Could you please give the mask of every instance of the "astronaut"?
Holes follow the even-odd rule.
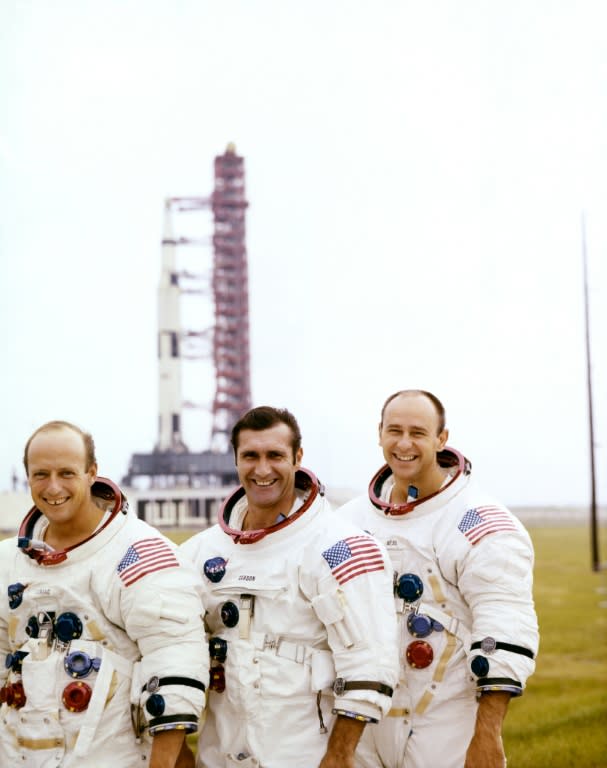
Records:
[[[151,768],[173,768],[182,750],[186,756],[185,733],[196,731],[208,681],[208,653],[200,604],[200,577],[169,540],[129,513],[126,499],[111,481],[98,476],[92,437],[68,422],[49,422],[38,429],[27,442],[24,459],[34,505],[23,521],[17,537],[0,542],[0,581],[5,596],[0,599],[0,651],[5,661],[0,671],[1,699],[0,765],[34,768],[100,768],[147,765]]]
[[[345,504],[337,513],[375,535],[388,549],[394,569],[394,597],[400,637],[400,679],[388,716],[375,728],[364,733],[356,755],[359,768],[424,768],[437,765],[446,768],[500,768],[506,764],[500,731],[510,698],[521,695],[528,677],[533,673],[538,643],[538,630],[532,595],[533,546],[527,533],[514,514],[473,486],[470,464],[461,454],[445,445],[448,438],[443,405],[432,393],[408,389],[391,395],[384,405],[378,434],[386,463],[371,480],[368,493]]]
[[[367,723],[376,723],[389,710],[393,688],[398,678],[398,650],[392,592],[392,571],[386,552],[368,534],[330,513],[316,476],[301,467],[301,435],[296,420],[288,411],[264,406],[248,411],[231,431],[240,486],[224,503],[218,524],[192,537],[180,547],[204,574],[204,600],[211,658],[210,688],[205,721],[198,739],[198,768],[258,767],[263,768],[352,768],[355,747]]]

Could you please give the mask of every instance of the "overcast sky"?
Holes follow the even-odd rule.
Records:
[[[222,0],[0,0],[0,330],[1,336],[0,489],[8,488],[29,433],[49,418],[70,419],[91,430],[97,442],[101,473],[120,480],[133,452],[151,451],[157,438],[156,294],[160,268],[163,204],[166,196],[209,195],[213,184],[213,160],[231,141],[245,158],[254,404],[286,406],[298,416],[304,436],[305,462],[328,485],[362,491],[382,459],[375,432],[384,397],[405,386],[432,389],[446,404],[452,444],[467,454],[482,485],[510,505],[586,503],[589,497],[588,438],[580,217],[586,212],[599,494],[607,503],[607,110],[607,6],[603,0]],[[209,414],[189,412],[186,436],[193,451],[209,447]],[[208,400],[213,387],[210,362],[199,366],[200,390],[185,395]],[[184,222],[184,227],[209,231],[210,213]],[[200,249],[201,265],[209,263],[209,250]]]

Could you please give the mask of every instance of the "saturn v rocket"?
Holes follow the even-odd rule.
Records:
[[[238,482],[229,445],[232,424],[251,406],[247,255],[245,241],[245,215],[248,204],[245,197],[244,160],[231,144],[214,160],[214,189],[211,197],[172,197],[165,200],[161,271],[158,289],[158,438],[152,453],[134,453],[122,482],[128,488],[148,486],[156,494],[150,503],[163,505],[169,498],[175,503],[177,488],[222,489]],[[214,377],[215,391],[211,402],[203,395],[198,404],[183,401],[183,365],[187,360],[209,361],[208,376]],[[184,409],[191,406],[207,408],[213,417],[208,451],[192,452],[184,441]],[[185,237],[176,225],[181,219],[173,214],[208,210],[213,216],[213,235],[200,238]],[[187,499],[189,513],[197,521],[204,510],[209,522],[209,497]],[[187,329],[186,304],[195,317],[206,317],[206,327]],[[212,248],[212,266],[208,251],[194,248],[186,259],[180,249],[191,245]],[[145,517],[146,500],[137,502],[138,514]],[[213,382],[199,380],[202,391],[210,392]],[[160,489],[170,495],[158,502]],[[199,300],[207,305],[191,306]],[[183,302],[186,293],[193,297]],[[218,499],[224,496],[220,489]]]
[[[173,235],[171,212],[171,199],[166,199],[165,204],[162,249],[162,259],[161,272],[158,290],[158,372],[159,376],[158,395],[158,434],[157,451],[181,453],[187,450],[182,438],[182,393],[181,356],[180,352],[182,337],[180,318],[180,294],[179,277],[177,271],[176,252],[177,242]]]
[[[183,346],[196,337],[206,343],[212,336],[212,343],[207,346],[206,356],[212,358],[215,371],[215,394],[210,407],[212,414],[212,430],[210,438],[214,452],[227,452],[230,431],[236,420],[251,407],[247,261],[245,241],[245,212],[248,204],[245,198],[244,159],[237,155],[233,144],[229,144],[224,154],[216,157],[214,165],[214,190],[211,198],[193,197],[169,198],[165,201],[161,275],[158,290],[158,352],[159,364],[158,439],[155,452],[181,454],[189,452],[183,438],[182,411],[183,407],[182,378]],[[183,292],[192,293],[180,284],[195,275],[186,274],[178,267],[178,249],[189,244],[199,244],[203,241],[174,235],[172,215],[174,211],[193,211],[207,208],[213,212],[213,273],[209,278],[214,304],[214,327],[210,329],[184,329],[181,322],[180,301]]]

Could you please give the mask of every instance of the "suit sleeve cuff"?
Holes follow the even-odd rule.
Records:
[[[383,714],[379,706],[357,699],[341,697],[336,697],[333,706],[333,712],[339,713],[343,711],[354,715],[358,715],[370,722],[372,721],[377,722],[382,718]]]
[[[482,678],[477,681],[476,690],[478,694],[488,693],[496,691],[502,691],[511,693],[514,698],[523,694],[523,685],[518,681],[507,678]]]

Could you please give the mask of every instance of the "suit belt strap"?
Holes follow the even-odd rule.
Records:
[[[456,636],[458,636],[461,623],[457,618],[431,605],[422,602],[419,604],[417,612],[426,615],[442,624],[446,631]]]
[[[65,745],[64,737],[37,739],[18,737],[17,742],[20,747],[30,750],[47,750],[59,747],[64,747]]]
[[[303,663],[309,656],[312,649],[305,645],[287,641],[276,635],[252,632],[250,637],[256,649],[264,651],[271,651],[277,656],[289,659],[298,663]]]

